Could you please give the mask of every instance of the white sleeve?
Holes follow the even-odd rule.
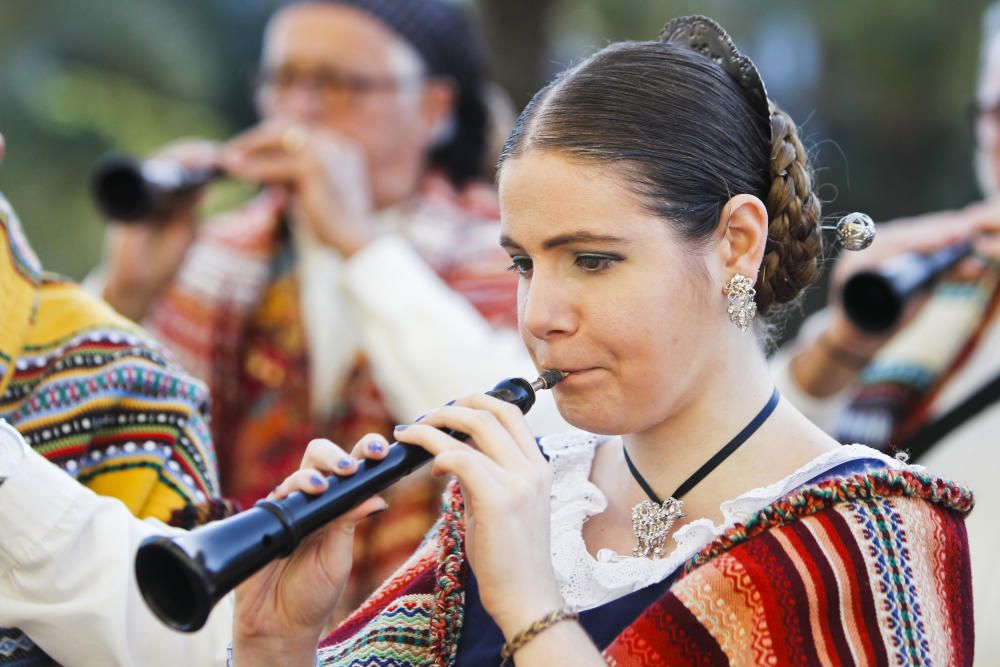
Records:
[[[362,328],[362,345],[372,364],[374,376],[395,414],[416,417],[459,396],[489,389],[504,377],[519,376],[533,379],[538,375],[517,331],[492,327],[467,300],[448,287],[405,240],[395,234],[387,234],[370,243],[345,263],[344,285]],[[550,392],[539,392],[536,406],[528,413],[528,421],[537,436],[569,430],[558,413]]]
[[[808,318],[803,324],[798,336],[784,345],[771,357],[770,366],[774,384],[784,398],[815,424],[828,433],[832,433],[838,417],[846,406],[853,392],[853,386],[849,384],[835,394],[821,398],[813,396],[801,388],[791,373],[790,364],[799,349],[819,336],[825,328],[827,315],[826,311],[821,311]]]
[[[139,542],[147,536],[179,531],[154,520],[138,520],[117,500],[96,495],[40,455],[26,448],[25,455],[0,489],[0,627],[17,627],[56,661],[63,664],[152,666],[185,664],[201,666],[225,665],[232,624],[232,599],[229,595],[216,606],[204,628],[193,634],[179,633],[165,626],[148,610],[136,586],[132,566]],[[19,434],[6,424],[0,422],[0,448],[24,446]]]

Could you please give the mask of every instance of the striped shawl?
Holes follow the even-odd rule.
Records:
[[[970,665],[973,651],[973,626],[968,553],[963,517],[972,507],[972,494],[954,484],[910,471],[885,470],[807,485],[777,501],[714,540],[681,569],[666,594],[649,607],[604,650],[604,657],[610,665]],[[455,484],[445,494],[444,513],[428,543],[320,645],[322,665],[452,665],[463,620],[462,499]]]

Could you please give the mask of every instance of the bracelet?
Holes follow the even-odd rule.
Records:
[[[830,341],[825,332],[816,339],[828,358],[842,366],[853,369],[861,369],[868,365],[871,359],[856,354]]]
[[[525,645],[538,635],[547,629],[565,620],[579,620],[579,613],[571,607],[567,606],[546,615],[515,635],[511,640],[503,645],[500,655],[502,659],[501,666],[507,665],[514,653]]]

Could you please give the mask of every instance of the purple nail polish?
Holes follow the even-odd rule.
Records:
[[[354,463],[352,459],[348,457],[344,457],[339,460],[337,464],[337,467],[343,470],[350,468]]]
[[[324,479],[320,474],[315,473],[310,476],[310,483],[314,486],[320,486],[324,485]]]
[[[416,418],[414,421],[415,422],[419,422],[427,416],[427,413],[424,413]]]
[[[444,405],[447,406],[453,405],[455,402],[455,400],[454,399],[446,402]]]
[[[368,450],[372,453],[379,454],[383,452],[385,448],[383,444],[379,441],[370,441],[368,444]]]
[[[410,426],[407,424],[396,424],[394,428],[395,431],[401,431],[406,429]]]

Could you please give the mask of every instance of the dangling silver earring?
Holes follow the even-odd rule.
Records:
[[[725,284],[724,291],[728,299],[727,312],[731,321],[743,332],[747,331],[756,314],[755,291],[752,281],[745,275],[737,273]]]

